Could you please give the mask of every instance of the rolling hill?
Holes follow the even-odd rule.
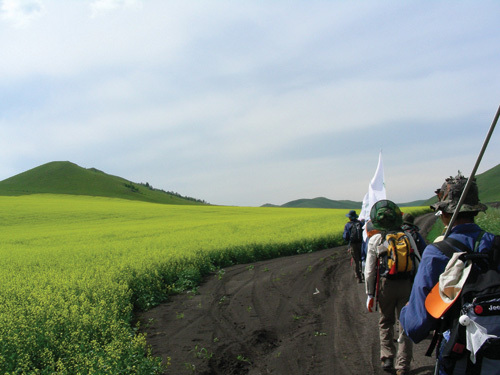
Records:
[[[491,204],[497,206],[500,201],[500,163],[498,165],[480,174],[476,175],[476,181],[478,185],[479,197],[481,202],[487,204]],[[424,205],[429,205],[435,203],[438,197],[434,196],[425,201]]]
[[[494,204],[500,202],[500,164],[485,172],[476,176],[479,192],[481,202]],[[317,208],[327,208],[360,209],[363,202],[358,202],[347,200],[332,200],[322,197],[317,198],[309,199],[299,199],[288,202],[282,205],[265,204],[261,207],[294,207]],[[423,199],[405,203],[397,203],[401,207],[427,206],[436,202],[437,198],[434,196],[428,199]]]
[[[487,203],[500,202],[500,163],[498,165],[481,174],[477,175],[477,182],[479,191],[479,195],[480,199],[483,203]]]
[[[167,204],[209,204],[202,200],[183,196],[177,193],[156,189],[148,184],[131,182],[123,178],[107,174],[95,168],[83,168],[68,161],[55,161],[37,167],[4,180],[0,182],[0,194],[5,196],[35,194],[42,193],[98,196],[127,199]],[[487,171],[476,176],[481,200],[485,203],[500,203],[500,164]],[[362,203],[348,200],[333,200],[323,197],[318,197],[311,199],[299,199],[288,202],[282,205],[266,204],[261,207],[289,207],[322,208],[360,209]],[[436,202],[436,196],[432,198],[405,203],[398,203],[399,207],[416,206],[425,206]]]
[[[171,204],[207,204],[204,201],[188,197],[184,197],[175,193],[152,188],[149,184],[133,183],[123,178],[107,174],[95,168],[86,169],[68,161],[55,161],[34,168],[4,180],[0,182],[0,195],[6,195],[10,196],[17,195],[37,194],[42,193],[99,196],[143,201],[156,203]]]
[[[300,199],[288,202],[280,206],[270,204],[266,204],[261,207],[290,207],[315,208],[341,208],[356,209],[360,209],[362,202],[357,202],[346,200],[331,200],[327,198],[323,197],[319,197],[311,199]]]

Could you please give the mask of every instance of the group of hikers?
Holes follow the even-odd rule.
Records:
[[[354,275],[358,283],[364,282],[367,296],[366,308],[370,313],[378,308],[380,314],[379,327],[381,367],[386,371],[402,375],[409,374],[413,353],[413,344],[432,336],[426,355],[430,355],[436,350],[436,361],[435,374],[500,374],[500,237],[484,231],[475,222],[475,216],[487,208],[479,199],[477,184],[474,179],[470,181],[459,173],[456,177],[449,177],[436,192],[438,200],[431,207],[443,222],[446,233],[427,245],[410,214],[402,214],[400,208],[391,200],[380,200],[371,207],[369,219],[360,221],[354,209],[346,215],[349,219],[344,228],[343,238],[348,243],[354,270]],[[395,337],[395,326],[399,321],[399,336]],[[467,194],[461,198],[464,189]]]

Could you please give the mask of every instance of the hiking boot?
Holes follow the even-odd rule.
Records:
[[[392,371],[394,368],[394,362],[393,358],[387,358],[383,359],[381,364],[384,371]]]

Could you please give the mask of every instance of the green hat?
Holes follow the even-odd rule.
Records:
[[[450,177],[446,179],[441,188],[436,190],[435,192],[438,198],[438,202],[430,206],[432,209],[452,214],[455,210],[459,201],[468,179],[462,175],[459,170],[457,177]],[[475,179],[474,179],[470,186],[464,201],[460,208],[459,212],[473,212],[486,211],[487,206],[479,202],[478,188]]]
[[[395,230],[400,228],[402,224],[402,215],[400,210],[398,206],[393,202],[389,200],[380,200],[373,205],[370,212],[370,217],[374,227],[380,230]]]

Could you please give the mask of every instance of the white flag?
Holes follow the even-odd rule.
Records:
[[[386,194],[384,176],[384,171],[382,159],[382,152],[380,152],[379,157],[377,168],[373,177],[369,184],[368,191],[363,200],[362,210],[359,219],[369,220],[370,216],[370,211],[373,205],[378,201],[386,198]]]

